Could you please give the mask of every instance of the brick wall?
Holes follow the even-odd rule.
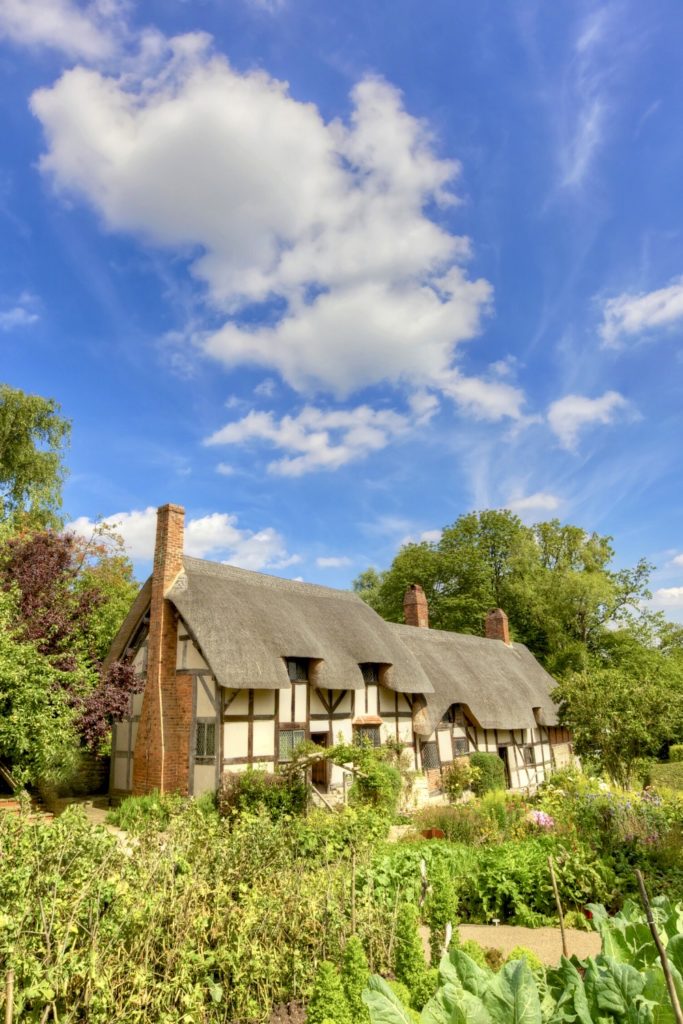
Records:
[[[156,789],[162,792],[179,791],[187,794],[189,782],[189,748],[192,713],[192,678],[185,674],[176,674],[177,650],[177,613],[164,596],[183,568],[184,509],[178,505],[167,504],[158,509],[152,587],[148,644],[147,677],[134,755],[133,794],[142,794]]]

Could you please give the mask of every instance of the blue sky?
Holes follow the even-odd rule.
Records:
[[[100,515],[118,521],[141,573],[146,572],[155,506],[168,500],[186,505],[192,553],[342,587],[369,563],[384,568],[405,538],[433,537],[462,512],[487,507],[512,507],[527,521],[556,517],[614,536],[619,566],[645,556],[656,562],[656,605],[683,619],[681,452],[683,277],[682,10],[679,3],[466,3],[459,0],[323,3],[319,0],[161,0],[136,4],[113,0],[0,0],[0,347],[3,381],[57,399],[73,422],[65,511],[83,531]]]

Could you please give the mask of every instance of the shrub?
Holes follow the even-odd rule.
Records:
[[[442,789],[452,802],[456,802],[466,790],[472,789],[474,783],[479,776],[479,771],[471,762],[469,757],[457,757],[442,775]]]
[[[391,817],[395,816],[403,785],[401,772],[397,764],[397,756],[395,750],[389,747],[375,748],[363,743],[349,744],[339,744],[332,749],[331,757],[335,764],[352,764],[359,770],[349,793],[349,801],[353,804],[369,806]]]
[[[107,822],[132,833],[138,833],[148,828],[156,830],[164,830],[168,825],[172,817],[179,815],[188,804],[188,800],[176,793],[162,795],[157,790],[152,793],[140,796],[133,796],[123,799],[119,806],[110,810],[107,815]]]
[[[459,948],[473,960],[477,964],[483,968],[488,966],[485,952],[482,946],[473,939],[469,939],[462,943]]]
[[[425,903],[424,914],[425,919],[430,929],[430,939],[431,961],[432,966],[438,966],[442,955],[446,928],[448,924],[457,926],[458,896],[456,886],[450,876],[446,866],[443,862],[436,862],[430,874],[430,889]]]
[[[505,959],[506,963],[519,960],[524,959],[527,963],[532,972],[543,971],[544,967],[543,963],[534,952],[523,946],[520,945],[513,948]]]
[[[319,966],[316,974],[307,1012],[307,1024],[325,1024],[328,1020],[334,1024],[354,1024],[340,978],[336,967],[330,961],[322,961]]]
[[[226,817],[245,812],[254,812],[262,808],[274,819],[287,815],[291,816],[302,814],[306,808],[308,796],[305,780],[300,774],[288,774],[270,773],[257,769],[249,768],[242,773],[223,773],[217,796],[217,806],[221,816]]]
[[[436,987],[436,980],[428,969],[425,960],[424,950],[418,928],[418,913],[416,908],[409,904],[403,904],[399,909],[397,917],[395,940],[394,970],[397,980],[405,984],[410,993],[410,1005],[419,1011],[432,995]]]
[[[369,1015],[366,1007],[362,999],[362,993],[366,986],[369,976],[368,963],[362,943],[358,937],[354,935],[347,940],[343,955],[342,982],[348,1005],[354,1024],[358,1024],[369,1021]]]
[[[669,749],[669,758],[670,762],[683,762],[683,744],[672,744]]]
[[[505,770],[503,761],[498,755],[479,751],[470,754],[471,765],[479,770],[479,776],[473,783],[474,792],[480,796],[493,790],[505,789]]]

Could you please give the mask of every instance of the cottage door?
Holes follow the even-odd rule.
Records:
[[[311,780],[314,786],[323,792],[327,792],[329,784],[329,763],[326,759],[313,763]],[[330,735],[328,731],[324,733],[311,733],[311,741],[321,747],[326,748],[330,745]]]

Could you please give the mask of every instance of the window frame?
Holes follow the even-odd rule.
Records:
[[[294,726],[288,723],[279,727],[278,732],[277,759],[277,763],[287,763],[291,762],[292,758],[291,754],[296,746],[301,742],[305,742],[308,737],[306,728],[302,726]],[[289,757],[282,757],[282,737],[286,734],[292,734],[292,739]],[[300,738],[295,738],[293,734],[300,734]]]
[[[309,682],[310,659],[306,658],[286,657],[285,660],[288,677],[291,684]]]
[[[194,757],[195,764],[214,764],[217,756],[217,745],[218,735],[217,724],[215,718],[203,717],[196,719],[195,724]],[[213,747],[213,752],[208,754],[209,745]],[[209,736],[213,737],[212,744],[209,744],[208,740]]]
[[[523,761],[524,767],[537,767],[535,746],[532,744],[525,744],[523,747]]]
[[[382,746],[381,735],[381,726],[378,724],[360,724],[352,726],[352,736],[354,745],[364,745],[361,741],[367,737],[372,741],[368,745],[376,749]]]

